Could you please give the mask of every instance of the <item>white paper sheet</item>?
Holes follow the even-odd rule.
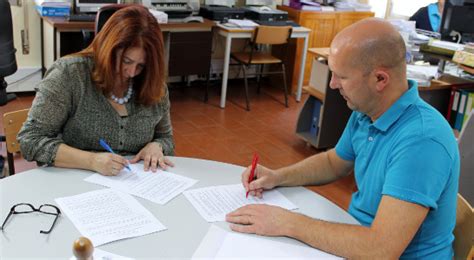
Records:
[[[232,232],[228,232],[220,228],[215,225],[211,225],[210,229],[193,255],[193,259],[260,259],[322,259],[343,259],[338,257],[308,246],[303,244],[299,245],[291,244],[272,240],[268,238]]]
[[[151,201],[163,205],[187,189],[195,184],[197,180],[185,177],[165,171],[159,170],[155,173],[151,172],[144,172],[142,164],[131,164],[132,173],[124,168],[117,176],[104,176],[99,174],[95,174],[85,179],[85,181],[101,185],[119,190]]]
[[[105,251],[98,248],[94,248],[93,256],[93,260],[134,260],[134,258],[130,258],[122,256]],[[76,260],[78,259],[74,256],[73,256],[69,259],[72,260]]]
[[[161,223],[133,197],[125,193],[111,189],[104,189],[67,197],[59,198],[55,199],[61,209],[72,222],[82,235],[90,239],[95,247],[103,244],[122,239],[140,236],[160,231],[167,228]]]
[[[276,190],[264,191],[262,199],[248,195],[248,198],[245,197],[246,193],[242,184],[234,184],[232,185],[227,185],[207,187],[186,191],[183,193],[186,197],[205,220],[209,222],[225,221],[225,215],[242,206],[250,204],[266,204],[278,206],[291,210],[299,208]]]

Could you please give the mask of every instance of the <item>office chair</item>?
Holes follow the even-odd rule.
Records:
[[[15,174],[14,161],[13,154],[19,152],[20,152],[20,146],[17,140],[17,135],[27,118],[28,113],[30,109],[22,109],[24,110],[19,110],[6,113],[3,116],[4,131],[5,135],[7,155],[9,170],[9,174],[10,176]]]
[[[258,72],[254,74],[261,76],[267,74],[282,74],[283,78],[283,82],[285,102],[285,106],[288,107],[288,101],[286,75],[284,61],[268,53],[261,51],[256,51],[262,49],[263,45],[284,45],[283,53],[286,53],[287,44],[290,38],[292,31],[292,26],[258,26],[255,30],[254,35],[249,44],[250,52],[237,52],[231,53],[231,58],[236,61],[237,61],[243,71],[245,89],[246,99],[246,109],[250,111],[248,88],[247,69],[253,65],[259,65]],[[268,64],[272,64],[281,65],[281,71],[264,71],[264,65]],[[260,81],[259,79],[257,91],[260,92]]]
[[[96,36],[97,34],[102,28],[110,17],[117,11],[122,8],[129,6],[130,5],[124,4],[109,4],[111,5],[106,5],[100,8],[97,14],[95,22],[95,32]]]
[[[12,17],[9,2],[4,0],[0,0],[0,24],[2,25],[2,29],[0,31],[0,106],[4,105],[9,101],[16,98],[16,95],[12,94],[7,94],[6,90],[7,88],[7,83],[4,78],[15,73],[17,69],[17,65],[15,55],[16,49],[14,48],[13,37]]]
[[[454,259],[473,259],[474,255],[474,212],[472,207],[459,193],[457,199],[456,224],[453,234],[454,232],[455,239],[453,244],[454,254]]]

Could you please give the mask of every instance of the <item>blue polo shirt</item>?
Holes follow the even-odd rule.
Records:
[[[370,226],[375,218],[381,197],[385,195],[429,208],[429,213],[403,254],[401,258],[452,259],[453,254],[452,245],[454,238],[452,233],[455,225],[457,196],[460,165],[458,146],[450,126],[440,113],[419,97],[416,81],[409,81],[409,89],[380,117],[374,122],[367,116],[358,112],[353,112],[340,139],[335,148],[338,156],[345,160],[354,161],[355,165],[354,172],[358,191],[353,193],[348,212],[357,219],[363,226]]]
[[[434,32],[439,32],[439,29],[441,21],[441,14],[439,13],[438,4],[436,3],[432,3],[427,6],[429,20],[430,22],[430,24]]]

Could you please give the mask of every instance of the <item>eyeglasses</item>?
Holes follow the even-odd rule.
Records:
[[[54,221],[50,229],[46,231],[42,230],[41,229],[40,233],[45,234],[49,234],[52,230],[54,228],[55,224],[61,213],[60,209],[59,208],[55,206],[50,204],[46,204],[40,205],[41,206],[37,209],[32,205],[28,203],[21,203],[14,205],[10,210],[10,211],[8,215],[4,221],[0,229],[1,230],[3,231],[5,225],[10,217],[14,214],[25,214],[34,212],[38,212],[50,215],[54,215],[55,217]]]

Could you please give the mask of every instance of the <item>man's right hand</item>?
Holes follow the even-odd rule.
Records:
[[[125,166],[128,162],[125,158],[119,155],[110,153],[95,153],[93,156],[93,161],[92,166],[93,170],[101,174],[101,175],[110,176],[114,176],[118,174]]]
[[[264,190],[268,190],[273,188],[279,184],[278,176],[275,171],[267,168],[261,165],[257,165],[255,172],[256,179],[249,181],[249,177],[251,170],[251,166],[247,167],[245,171],[242,174],[242,182],[244,187],[247,192],[248,190],[250,195],[255,196],[262,199],[262,194]]]

